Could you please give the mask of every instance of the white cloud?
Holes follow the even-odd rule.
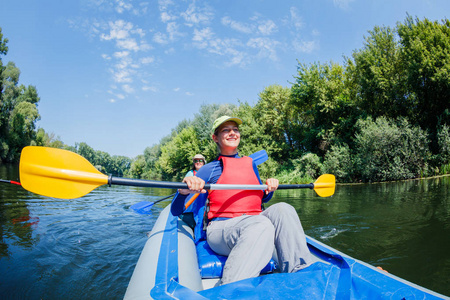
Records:
[[[167,34],[160,32],[156,32],[153,36],[153,41],[161,45],[164,45],[169,43],[175,41],[177,37],[182,37],[185,35],[179,31],[179,25],[175,22],[168,22],[166,26],[166,30]]]
[[[121,49],[131,50],[135,51],[139,51],[139,47],[135,39],[131,39],[131,38],[129,39],[117,40],[116,43],[117,47]]]
[[[205,48],[208,46],[208,41],[212,39],[214,35],[214,34],[211,29],[211,28],[208,27],[200,30],[194,29],[194,35],[192,39],[197,45],[200,49]]]
[[[168,44],[168,38],[166,34],[160,32],[156,32],[153,37],[153,41],[159,44]]]
[[[132,0],[117,0],[113,1],[93,1],[92,5],[97,8],[98,6],[100,10],[108,10],[108,11],[112,8],[113,10],[119,14],[132,13],[130,14],[137,15],[142,15],[146,13],[147,12],[149,3],[147,2],[138,2],[138,4],[135,8],[132,3]]]
[[[134,64],[131,58],[127,56],[123,57],[115,64],[116,69],[121,70],[126,69]]]
[[[101,57],[106,60],[111,60],[111,57],[110,56],[106,54],[102,54]]]
[[[127,84],[124,84],[122,87],[123,91],[129,94],[133,93],[134,92],[134,88]]]
[[[145,35],[145,33],[143,29],[139,28],[135,29],[137,30],[132,31],[133,33],[139,35],[142,39]]]
[[[120,49],[130,50],[135,51],[145,51],[151,49],[151,46],[144,41],[138,42],[134,36],[141,38],[145,37],[145,32],[140,28],[135,27],[131,22],[127,22],[123,20],[116,20],[118,21],[108,23],[109,33],[104,33],[100,34],[100,40],[106,41],[115,40],[116,42],[116,46]]]
[[[227,66],[238,65],[242,66],[246,64],[244,58],[248,56],[243,52],[237,49],[245,45],[237,39],[233,39],[227,38],[223,39],[219,38],[215,38],[214,34],[210,27],[200,30],[194,29],[194,34],[193,38],[194,46],[200,49],[205,49],[207,52],[223,56],[229,57],[229,59],[226,63]]]
[[[112,98],[108,101],[111,103],[115,103],[116,101],[116,100]]]
[[[117,70],[118,71],[113,70],[111,71],[113,75],[113,80],[117,83],[130,83],[133,81],[131,77],[131,73],[129,70],[125,69]]]
[[[179,26],[177,23],[173,22],[169,22],[168,24],[167,22],[167,27],[166,29],[169,36],[169,38],[172,42],[177,37],[183,36],[183,34],[178,31],[179,27]]]
[[[117,51],[119,52],[115,52],[114,55],[113,53],[114,57],[118,58],[122,58],[127,57],[129,56],[129,52],[127,51]]]
[[[162,10],[167,10],[169,6],[174,4],[175,3],[171,0],[158,0],[159,9]]]
[[[294,48],[297,52],[310,53],[319,48],[318,43],[315,41],[314,41],[295,40],[294,39],[293,44]]]
[[[132,10],[133,7],[131,3],[127,3],[126,1],[116,1],[117,4],[115,8],[118,13],[122,13],[126,10],[128,11]]]
[[[171,15],[168,13],[164,11],[163,11],[160,16],[161,20],[163,23],[167,23],[167,22],[176,20],[178,18],[175,16]]]
[[[264,58],[267,57],[273,61],[277,61],[278,59],[276,51],[276,47],[278,46],[279,42],[276,41],[268,38],[253,38],[248,41],[247,45],[250,47],[258,50],[258,54],[256,55],[260,58]]]
[[[151,50],[154,48],[145,41],[141,41],[139,48],[140,48],[140,51],[146,51]]]
[[[291,7],[289,11],[289,16],[283,19],[283,24],[290,28],[291,38],[291,47],[295,52],[302,53],[311,53],[319,48],[318,36],[320,36],[320,32],[316,29],[311,30],[310,34],[308,36],[304,31],[305,25],[299,11],[296,7]]]
[[[144,86],[143,85],[142,90],[145,91],[157,92],[158,90],[156,87],[152,86]]]
[[[114,22],[109,22],[109,27],[110,29],[109,34],[101,34],[100,38],[102,39],[100,40],[107,40],[118,39],[118,40],[127,38],[130,34],[130,30],[133,28],[133,24],[129,22],[126,22],[122,20],[118,20]]]
[[[232,57],[226,64],[227,66],[240,65],[246,65],[246,63],[244,61],[245,57],[244,53],[236,51]]]
[[[228,26],[234,30],[244,33],[248,34],[252,33],[252,27],[251,25],[239,22],[233,20],[229,17],[224,17],[221,19],[221,23],[225,26]]]
[[[180,91],[180,88],[179,87],[175,88],[172,90],[176,92]]]
[[[184,19],[186,21],[186,25],[190,27],[196,25],[203,23],[203,24],[208,23],[212,20],[214,16],[211,10],[208,6],[200,7],[196,6],[195,2],[194,2],[189,5],[189,6],[186,11],[180,14]]]
[[[236,39],[227,39],[229,38],[222,40],[221,39],[217,39],[213,45],[216,44],[222,48],[224,53],[233,55],[238,55],[239,52],[241,52],[236,49],[241,48],[242,48],[243,45],[241,41]]]
[[[188,96],[194,96],[194,93],[188,92],[184,93]]]
[[[293,26],[295,30],[299,30],[303,28],[304,24],[302,19],[300,15],[299,17],[298,10],[296,7],[291,7],[290,10],[289,23]]]
[[[168,55],[173,54],[177,51],[174,50],[176,49],[172,47],[168,49],[163,52]]]
[[[333,0],[334,5],[339,8],[345,10],[349,9],[349,4],[355,0]]]
[[[264,35],[269,35],[277,31],[278,30],[277,26],[273,21],[269,20],[266,21],[261,23],[258,27],[259,32],[263,34]]]
[[[148,64],[153,63],[155,59],[153,58],[155,57],[144,57],[140,59],[140,62],[143,64]]]

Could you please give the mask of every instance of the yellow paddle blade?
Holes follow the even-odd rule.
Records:
[[[77,198],[86,195],[98,186],[108,183],[108,176],[101,173],[88,161],[78,154],[65,150],[54,148],[32,146],[28,146],[23,149],[21,154],[19,170],[20,170],[20,180],[23,187],[29,191],[38,194],[50,197],[69,199]]]
[[[335,176],[331,174],[322,174],[314,183],[314,189],[317,194],[321,197],[328,197],[333,195],[335,191]]]

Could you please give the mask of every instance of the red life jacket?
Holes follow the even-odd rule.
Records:
[[[231,218],[240,216],[244,214],[251,215],[259,215],[262,211],[262,199],[264,192],[260,190],[214,190],[209,192],[209,204],[208,219],[219,217],[224,217]],[[249,157],[236,158],[226,157],[221,157],[223,164],[223,171],[216,184],[260,184],[259,180],[253,169],[252,159]]]

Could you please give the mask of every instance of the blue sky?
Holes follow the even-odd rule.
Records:
[[[450,0],[327,0],[267,1],[259,0],[197,1],[162,0],[158,1],[104,0],[59,1],[55,0],[1,0],[0,5],[0,24],[4,37],[9,39],[9,52],[3,59],[4,63],[12,60],[21,71],[20,83],[36,86],[41,99],[38,107],[41,117],[37,125],[61,138],[68,145],[85,142],[95,149],[105,151],[113,155],[136,156],[168,134],[182,119],[192,119],[202,104],[247,102],[253,105],[264,88],[273,84],[291,87],[299,63],[330,62],[343,63],[343,56],[351,56],[353,51],[362,48],[365,36],[377,25],[394,27],[397,22],[403,22],[408,14],[421,19],[440,20],[447,18],[450,11]]]

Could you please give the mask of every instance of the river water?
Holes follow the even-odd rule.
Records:
[[[130,206],[141,201],[153,201],[173,193],[173,190],[129,187],[100,187],[80,199],[64,200],[45,197],[31,193],[16,185],[0,182],[0,299],[122,299],[133,270],[150,231],[160,212],[169,202],[162,202],[154,206],[150,215],[139,215],[130,210]],[[390,183],[355,185],[338,185],[334,196],[320,199],[312,190],[278,190],[270,203],[287,202],[297,209],[307,234],[353,257],[383,268],[391,273],[450,297],[450,177],[436,178]],[[17,167],[0,166],[0,179],[18,180]]]

